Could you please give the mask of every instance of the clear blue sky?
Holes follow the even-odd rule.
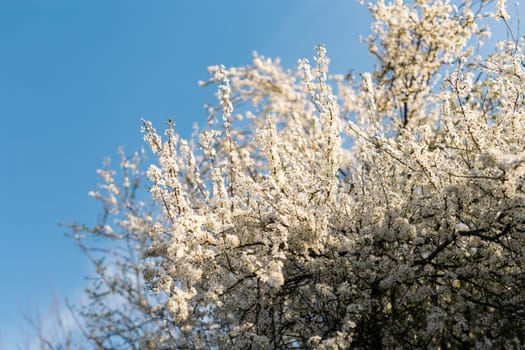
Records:
[[[360,71],[370,66],[365,44],[358,44],[358,34],[367,34],[370,22],[366,9],[352,0],[324,1],[305,0],[225,1],[80,1],[62,0],[8,1],[0,0],[0,114],[2,135],[0,142],[2,165],[0,173],[0,318],[0,349],[11,350],[18,330],[26,327],[21,312],[44,313],[50,305],[53,290],[61,297],[78,298],[90,265],[72,241],[63,236],[67,229],[57,226],[61,222],[95,223],[99,207],[87,194],[98,182],[95,172],[106,155],[114,156],[119,145],[130,151],[139,149],[143,142],[139,129],[141,117],[151,120],[162,130],[168,117],[176,120],[178,132],[187,136],[193,123],[205,124],[204,104],[215,100],[213,88],[200,89],[196,82],[207,78],[206,67],[217,63],[228,66],[249,64],[253,49],[266,56],[280,56],[285,66],[292,67],[299,57],[313,57],[316,44],[325,43],[332,60],[332,72],[345,73],[350,67]]]
[[[370,18],[365,8],[350,0],[181,1],[67,0],[0,0],[0,129],[4,135],[0,139],[2,165],[0,172],[0,349],[11,350],[19,328],[27,328],[21,313],[45,312],[50,305],[53,291],[60,297],[78,298],[89,270],[88,262],[58,224],[76,222],[94,224],[100,207],[86,195],[98,182],[95,172],[105,156],[114,156],[119,145],[131,152],[141,148],[140,117],[151,120],[162,130],[168,117],[174,119],[181,134],[188,137],[194,121],[204,126],[206,118],[203,105],[215,100],[213,88],[200,89],[196,81],[207,79],[206,66],[217,64],[232,66],[250,64],[252,50],[271,57],[280,56],[285,66],[292,67],[300,57],[313,57],[316,44],[324,43],[332,60],[332,72],[345,73],[351,68],[358,72],[370,69],[373,61],[367,54],[366,45],[358,43],[358,35],[369,33]]]

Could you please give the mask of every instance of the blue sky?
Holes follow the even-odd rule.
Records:
[[[161,130],[169,117],[174,119],[181,134],[187,137],[194,122],[204,125],[207,118],[202,105],[215,100],[213,88],[200,89],[196,82],[207,79],[206,66],[217,64],[232,66],[250,64],[253,49],[269,57],[281,56],[284,66],[292,67],[300,57],[313,57],[316,44],[325,43],[332,60],[332,72],[346,73],[349,68],[362,71],[372,66],[365,45],[358,42],[358,35],[368,33],[370,19],[365,8],[350,0],[316,1],[312,0],[218,1],[74,1],[68,0],[0,1],[0,113],[1,127],[0,150],[3,163],[0,176],[0,349],[11,350],[20,328],[27,328],[21,312],[44,314],[51,304],[52,294],[72,299],[79,298],[90,265],[79,250],[64,234],[67,230],[57,224],[75,222],[94,224],[100,207],[87,194],[97,183],[96,171],[105,156],[116,157],[116,150],[120,145],[130,152],[141,148],[140,118],[151,120]]]
[[[346,73],[351,67],[357,72],[371,69],[373,61],[367,54],[366,46],[358,42],[358,36],[369,32],[370,18],[365,8],[350,0],[225,1],[211,0],[187,1],[142,1],[0,0],[0,115],[1,125],[0,150],[3,161],[0,175],[0,349],[11,350],[20,328],[27,328],[21,312],[44,314],[51,304],[52,293],[78,301],[89,266],[88,262],[72,241],[64,236],[66,229],[57,224],[75,222],[95,224],[99,207],[87,194],[97,183],[96,171],[105,156],[116,157],[116,149],[121,145],[129,152],[139,149],[143,144],[140,128],[140,118],[152,120],[158,129],[163,129],[168,118],[175,119],[177,130],[187,137],[194,122],[205,125],[206,115],[202,105],[215,101],[213,88],[200,89],[196,83],[207,78],[207,66],[217,64],[234,66],[250,64],[253,49],[269,57],[281,56],[284,66],[293,67],[299,57],[313,57],[316,44],[324,43],[332,60],[331,72]],[[500,23],[499,36],[504,32]]]

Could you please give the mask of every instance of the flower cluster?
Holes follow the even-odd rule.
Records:
[[[367,44],[378,61],[376,71],[363,74],[360,81],[329,75],[326,48],[319,46],[313,63],[301,59],[296,70],[286,71],[279,62],[254,54],[252,65],[238,68],[212,67],[209,84],[218,84],[218,105],[210,108],[210,126],[188,142],[176,135],[172,121],[162,138],[148,121],[144,121],[144,137],[156,159],[146,171],[155,207],[147,214],[129,203],[129,178],[122,191],[117,188],[111,172],[102,172],[107,194],[93,193],[107,205],[109,214],[122,217],[117,223],[121,231],[135,233],[128,240],[137,243],[143,281],[154,294],[134,306],[153,321],[162,320],[155,333],[148,325],[143,334],[128,336],[132,344],[151,344],[156,348],[386,348],[519,348],[525,346],[525,187],[525,60],[522,41],[500,42],[493,53],[484,59],[474,54],[474,46],[489,33],[478,24],[488,14],[466,2],[459,6],[440,0],[395,1],[387,4],[380,0],[369,6],[375,21]],[[498,2],[495,17],[508,20],[503,1]],[[119,230],[104,224],[105,237],[114,237]],[[106,341],[98,334],[91,337],[103,345]]]

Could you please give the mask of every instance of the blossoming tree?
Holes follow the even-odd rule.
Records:
[[[238,68],[210,67],[212,78],[206,84],[218,84],[218,105],[210,108],[210,125],[187,141],[178,136],[171,121],[163,138],[146,120],[142,132],[155,158],[142,174],[141,155],[122,159],[119,179],[110,169],[100,171],[105,183],[92,195],[104,203],[104,216],[96,228],[73,226],[75,236],[93,261],[98,271],[87,294],[90,301],[78,314],[84,334],[97,348],[156,349],[189,348],[322,348],[326,349],[463,348],[520,348],[525,346],[525,65],[522,38],[500,41],[486,58],[478,54],[479,45],[489,32],[481,23],[487,16],[507,24],[508,15],[501,0],[492,14],[484,2],[455,4],[439,0],[395,1],[389,4],[379,0],[369,7],[374,19],[368,46],[377,63],[375,70],[359,77],[328,75],[328,59],[324,46],[319,46],[313,63],[301,59],[294,71],[284,70],[278,61],[255,54],[252,65]],[[83,242],[86,236],[110,239],[101,254]],[[142,175],[146,174],[152,201],[139,202]]]

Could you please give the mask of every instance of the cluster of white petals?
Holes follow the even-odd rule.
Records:
[[[218,84],[218,105],[210,108],[210,126],[188,141],[176,135],[172,121],[163,137],[148,122],[144,122],[143,135],[155,158],[146,172],[154,205],[150,211],[129,201],[130,180],[125,178],[123,190],[115,185],[114,174],[108,170],[100,172],[106,183],[93,196],[103,201],[119,227],[101,229],[106,237],[116,237],[118,232],[133,232],[126,240],[138,244],[135,252],[148,289],[146,302],[132,304],[153,321],[137,333],[126,332],[129,342],[139,348],[273,348],[368,349],[425,348],[522,348],[525,344],[525,60],[522,41],[501,42],[487,58],[476,57],[474,47],[488,32],[478,24],[485,14],[465,1],[460,7],[443,0],[394,1],[389,3],[379,0],[369,6],[375,21],[367,44],[379,63],[375,71],[363,74],[360,81],[329,75],[327,50],[320,45],[312,62],[300,60],[296,70],[284,70],[278,61],[255,54],[251,65],[237,68],[211,67],[209,84]],[[94,327],[90,339],[106,346],[116,335],[105,338]],[[498,1],[496,17],[508,19],[503,1]],[[123,164],[123,170],[139,171],[128,162]]]

